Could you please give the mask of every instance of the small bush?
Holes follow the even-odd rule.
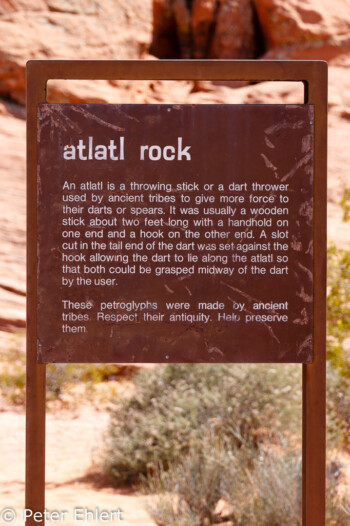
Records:
[[[301,459],[292,448],[287,448],[279,452],[263,449],[249,457],[247,451],[231,449],[229,444],[213,442],[213,437],[204,437],[201,448],[192,448],[188,454],[171,465],[168,470],[160,468],[143,483],[143,492],[148,494],[147,509],[158,526],[210,526],[216,524],[235,526],[298,526],[302,525],[301,514]],[[339,490],[343,475],[343,465],[333,460],[328,467],[327,488],[327,526],[348,526],[350,522],[350,497]]]
[[[232,506],[237,508],[236,514],[238,515],[237,526],[301,526],[301,460],[289,451],[286,455],[280,455],[261,451],[252,469],[243,471],[239,477],[241,481],[240,485],[232,485],[233,491],[229,492],[227,497]]]
[[[226,520],[231,516],[231,512],[218,509],[220,500],[224,492],[224,488],[228,480],[232,481],[233,475],[237,470],[238,465],[234,455],[230,455],[227,447],[212,437],[192,446],[188,454],[177,462],[170,464],[167,470],[159,466],[155,472],[143,483],[143,492],[147,494],[151,493],[153,497],[148,500],[148,509],[155,522],[160,526],[186,526],[209,525]]]
[[[188,452],[192,444],[201,439],[208,432],[214,434],[218,440],[229,442],[236,448],[249,447],[257,449],[259,444],[267,440],[278,442],[286,429],[297,434],[300,430],[301,382],[300,367],[291,365],[248,365],[244,366],[221,364],[170,364],[142,372],[135,378],[136,388],[134,393],[129,399],[118,402],[112,407],[109,432],[107,437],[105,469],[117,484],[138,480],[139,476],[155,470],[160,463],[166,469],[171,462]]]
[[[67,364],[48,364],[46,371],[46,378],[47,398],[50,400],[60,398],[75,385],[82,384],[85,391],[93,390],[93,386],[102,382],[114,379],[119,378],[121,372],[119,366],[112,364],[81,364],[69,363]]]
[[[241,451],[231,450],[227,444],[215,444],[211,439],[203,444],[203,449],[191,450],[189,454],[165,471],[160,468],[143,486],[144,492],[154,494],[148,500],[148,509],[152,517],[159,526],[208,526],[220,523],[241,526],[301,526],[301,462],[292,456],[282,456],[262,451],[248,460]]]
[[[46,368],[46,396],[48,401],[52,401],[57,399],[64,400],[66,394],[72,395],[75,399],[80,386],[80,391],[83,395],[92,394],[96,385],[109,380],[121,379],[121,377],[130,376],[130,371],[126,367],[122,367],[112,364],[48,364]],[[12,403],[19,405],[23,405],[25,401],[26,369],[25,336],[21,333],[11,335],[0,350],[0,395]],[[113,393],[111,388],[108,392],[108,397]]]
[[[26,380],[25,357],[25,353],[24,338],[22,334],[13,334],[8,340],[6,347],[0,350],[0,394],[9,401],[16,405],[23,405],[25,400],[25,384]]]
[[[327,474],[327,507],[326,505],[327,515],[326,522],[328,526],[349,526],[350,522],[350,499],[349,495],[344,494],[344,491],[339,491],[339,483],[343,482],[343,475],[345,466],[337,460],[331,459],[328,465]]]
[[[350,378],[345,376],[341,376],[334,370],[330,367],[328,367],[327,376],[327,435],[329,442],[333,444],[335,447],[339,446],[347,450],[350,450]]]
[[[350,218],[350,187],[346,187],[344,191],[342,197],[340,201],[340,204],[343,210],[343,221],[348,221]]]
[[[349,350],[345,344],[350,337],[350,250],[338,250],[333,244],[328,249],[328,276],[327,299],[327,358],[334,369],[338,370],[340,375],[350,378],[350,355]]]
[[[349,346],[350,338],[350,250],[341,249],[337,249],[333,242],[328,249],[328,254],[327,267],[328,271],[327,282],[327,357],[333,368],[337,369],[341,375],[350,378],[350,350]],[[350,187],[345,189],[340,204],[343,209],[343,221],[349,221],[350,217]],[[345,344],[348,341],[347,349]]]

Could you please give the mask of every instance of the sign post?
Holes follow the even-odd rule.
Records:
[[[325,523],[325,327],[326,201],[326,126],[327,74],[326,63],[311,61],[34,61],[27,63],[28,110],[28,321],[26,507],[37,511],[44,510],[45,422],[45,364],[75,362],[174,362],[278,362],[303,364],[303,526],[318,526]],[[284,81],[303,81],[305,90],[304,105],[151,105],[51,104],[46,101],[46,82],[57,78],[82,79],[130,79]]]

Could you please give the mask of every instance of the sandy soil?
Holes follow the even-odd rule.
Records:
[[[101,451],[103,434],[107,427],[108,415],[106,411],[100,411],[90,405],[84,405],[75,410],[56,410],[47,414],[46,506],[48,510],[67,510],[65,520],[58,523],[68,526],[80,523],[73,520],[73,508],[87,508],[94,511],[96,507],[102,510],[121,510],[122,521],[118,521],[117,513],[110,524],[149,526],[154,524],[145,510],[143,497],[136,497],[132,490],[119,490],[109,487],[101,487],[101,483],[93,476],[94,464]],[[23,409],[14,410],[13,406],[3,406],[0,415],[0,429],[7,432],[0,432],[0,510],[6,507],[14,508],[17,513],[17,520],[12,524],[23,524],[25,447],[25,415]],[[106,522],[89,520],[86,524],[106,524]]]

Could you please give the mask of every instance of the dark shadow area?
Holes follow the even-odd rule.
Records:
[[[0,103],[1,103],[5,106],[6,112],[15,117],[20,119],[25,120],[26,116],[26,112],[25,107],[14,101],[9,96],[7,97],[2,96],[0,99]]]
[[[196,3],[191,0],[166,0],[165,2],[153,2],[153,31],[152,42],[149,50],[151,54],[161,59],[256,59],[262,57],[266,51],[266,47],[257,12],[253,2],[248,5],[249,9],[243,13],[239,12],[236,7],[228,2]]]
[[[115,481],[113,482],[111,478],[101,472],[96,472],[94,471],[85,475],[62,482],[56,483],[52,482],[46,483],[46,489],[55,489],[71,485],[80,484],[87,484],[91,486],[97,490],[108,489],[112,489],[116,491],[121,495],[133,495],[135,490],[129,485],[116,485]]]
[[[263,57],[267,50],[262,30],[256,9],[254,5],[254,3],[252,3],[253,13],[253,23],[255,39],[256,51],[255,57],[253,57],[257,59]]]

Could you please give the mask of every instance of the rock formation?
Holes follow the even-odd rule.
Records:
[[[254,58],[256,54],[256,34],[254,28],[254,8],[251,0],[153,0],[153,36],[151,48],[151,52],[160,58],[193,58],[197,59],[210,58],[217,59]]]
[[[25,64],[27,60],[39,58],[62,59],[95,59],[156,58],[147,54],[152,38],[152,0],[1,0],[0,5],[0,140],[1,147],[0,166],[1,191],[0,196],[0,330],[17,331],[25,326],[25,124],[24,120],[25,80]],[[263,55],[268,58],[301,58],[330,59],[329,112],[329,236],[341,245],[345,244],[349,234],[338,203],[343,189],[349,184],[348,167],[350,163],[348,140],[350,129],[350,55],[349,45],[350,5],[347,0],[255,0],[251,3],[247,0],[153,0],[153,42],[150,49],[156,56],[207,58],[250,58]],[[225,83],[208,83],[194,87],[192,82],[62,81],[49,84],[49,100],[61,102],[198,103],[302,103],[302,85],[284,82],[282,86],[265,83],[234,89]]]
[[[139,58],[148,47],[151,33],[151,4],[141,0],[6,0],[0,3],[0,96],[8,97],[23,104],[25,100],[25,64],[28,59],[116,59]]]
[[[278,58],[321,59],[328,60],[340,54],[347,53],[350,49],[350,3],[343,0],[334,0],[330,2],[326,0],[253,0],[257,13],[258,21],[267,51],[266,58]]]
[[[327,0],[199,0],[153,0],[153,36],[151,52],[160,58],[202,58],[231,59],[264,57],[269,58],[322,58],[327,60],[348,52],[350,48],[350,4],[343,0],[335,0],[331,3]]]

